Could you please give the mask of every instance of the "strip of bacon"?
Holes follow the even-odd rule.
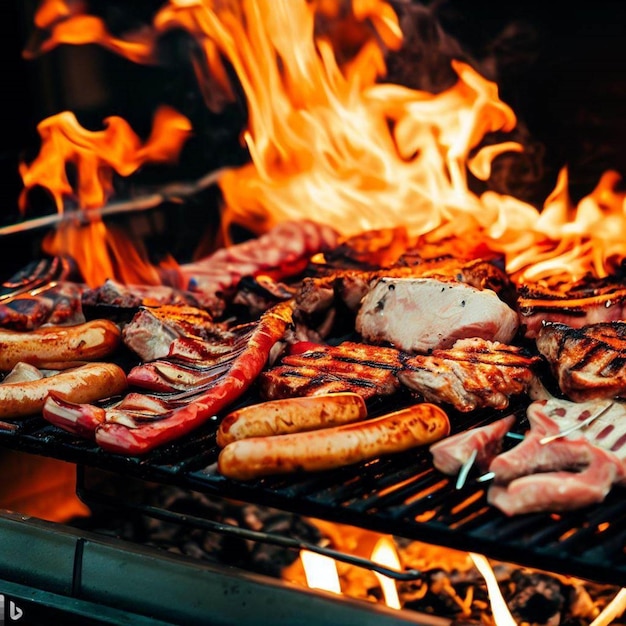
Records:
[[[179,393],[161,397],[161,402],[149,396],[142,399],[141,394],[135,394],[131,400],[104,410],[104,416],[91,405],[60,403],[58,398],[49,397],[43,409],[43,417],[61,428],[86,436],[89,425],[96,425],[90,434],[103,449],[122,454],[140,455],[189,433],[204,423],[213,415],[226,407],[239,397],[257,377],[267,362],[271,349],[277,341],[281,339],[292,316],[292,303],[286,302],[278,305],[263,315],[251,335],[246,349],[233,360],[228,370],[218,379],[199,389],[195,395],[188,391],[183,405]]]

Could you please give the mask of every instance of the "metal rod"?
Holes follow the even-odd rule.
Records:
[[[167,202],[173,202],[190,197],[218,183],[223,174],[234,168],[224,167],[209,173],[194,182],[186,183],[172,183],[161,188],[158,192],[124,201],[114,202],[101,207],[87,210],[80,209],[56,213],[23,221],[0,228],[0,236],[9,235],[36,229],[53,226],[63,222],[76,221],[85,224],[104,217],[127,212],[135,212],[152,209]]]
[[[134,503],[90,490],[85,486],[84,475],[84,466],[77,464],[76,495],[86,504],[99,504],[118,509],[121,503],[126,508],[153,518],[168,522],[241,538],[267,544],[275,545],[298,551],[307,550],[352,565],[374,571],[398,581],[408,581],[422,578],[422,572],[414,569],[398,570],[386,567],[373,561],[307,542],[288,537],[259,531],[255,531],[191,515],[182,514],[149,505]]]

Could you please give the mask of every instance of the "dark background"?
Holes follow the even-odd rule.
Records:
[[[473,63],[485,76],[498,82],[501,98],[515,110],[520,124],[512,137],[526,144],[527,154],[496,166],[490,186],[528,201],[539,208],[554,186],[559,169],[566,164],[570,170],[571,193],[575,201],[593,189],[603,171],[611,168],[626,174],[626,29],[622,2],[601,0],[578,7],[566,2],[499,2],[452,0],[419,3],[395,0],[407,35],[404,50],[389,56],[389,80],[436,91],[450,82],[449,58],[460,57]],[[181,168],[170,175],[194,178],[222,164],[242,162],[246,157],[239,143],[239,134],[245,123],[245,108],[241,102],[220,111],[209,111],[198,93],[184,37],[172,37],[163,43],[162,66],[148,68],[132,64],[96,47],[63,46],[37,60],[26,61],[21,54],[32,34],[28,21],[37,3],[31,0],[12,0],[3,4],[0,37],[4,70],[3,137],[0,143],[2,210],[0,225],[16,219],[16,198],[21,186],[17,170],[19,159],[37,154],[36,122],[52,114],[70,107],[87,127],[114,113],[124,116],[138,133],[149,131],[152,111],[160,102],[169,102],[191,118],[198,133],[187,149]],[[111,28],[120,30],[147,20],[161,3],[157,0],[103,0],[91,2],[92,10],[106,16]],[[69,77],[82,63],[82,80],[72,82]],[[162,172],[157,172],[156,180],[162,180]]]

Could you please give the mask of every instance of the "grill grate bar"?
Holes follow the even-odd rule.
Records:
[[[623,551],[626,538],[626,500],[623,488],[616,487],[601,505],[561,515],[531,514],[509,518],[487,503],[485,486],[469,481],[462,490],[456,490],[454,482],[434,470],[427,450],[398,454],[366,463],[317,474],[280,476],[245,482],[232,481],[216,473],[215,464],[219,450],[215,443],[215,423],[207,424],[190,437],[140,458],[107,453],[94,444],[64,432],[37,417],[19,423],[15,429],[0,429],[0,443],[7,447],[135,477],[148,481],[174,485],[200,493],[275,507],[289,512],[464,550],[479,551],[491,558],[611,584],[626,585],[626,556]]]

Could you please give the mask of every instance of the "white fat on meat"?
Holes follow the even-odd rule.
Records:
[[[606,402],[591,401],[579,403],[554,398],[531,403],[527,411],[530,429],[523,441],[514,448],[495,457],[488,468],[496,476],[488,494],[488,502],[508,515],[545,511],[560,511],[577,509],[602,501],[614,484],[626,484],[626,407],[620,403],[613,403],[608,410],[588,425],[545,444],[541,443],[542,438],[560,433],[590,417],[607,405]]]
[[[356,320],[356,329],[367,342],[378,344],[387,343],[407,352],[426,353],[435,349],[451,347],[457,340],[476,337],[491,341],[510,342],[518,331],[519,319],[517,313],[499,298],[495,292],[489,289],[478,289],[464,283],[428,278],[380,278],[362,299]]]

